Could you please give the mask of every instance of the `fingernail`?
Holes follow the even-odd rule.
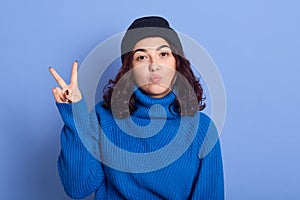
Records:
[[[74,61],[78,63],[78,60],[76,60]]]
[[[50,65],[49,70],[52,68]]]
[[[66,95],[69,95],[69,91],[67,89],[66,91]]]

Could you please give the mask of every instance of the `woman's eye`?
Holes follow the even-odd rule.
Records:
[[[146,56],[138,56],[136,60],[140,61],[146,59]]]
[[[169,55],[169,53],[167,52],[162,52],[160,55],[163,57],[165,57]]]

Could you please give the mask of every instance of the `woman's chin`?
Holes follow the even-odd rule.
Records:
[[[157,86],[150,88],[145,92],[147,92],[149,96],[156,98],[160,98],[166,96],[170,91],[170,89],[165,87],[160,86]]]

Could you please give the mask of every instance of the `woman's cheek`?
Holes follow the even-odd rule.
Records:
[[[142,73],[136,73],[138,72],[134,73],[134,75],[135,83],[139,86],[144,86],[142,85],[146,84],[147,81],[145,75]]]

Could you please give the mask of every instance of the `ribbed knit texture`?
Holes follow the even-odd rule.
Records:
[[[141,199],[145,200],[160,199],[199,199],[224,200],[224,189],[223,170],[220,144],[218,140],[204,158],[199,158],[199,152],[209,128],[214,138],[218,136],[215,126],[208,116],[201,112],[192,117],[183,117],[177,114],[171,104],[175,99],[173,92],[162,98],[155,99],[143,94],[139,89],[135,93],[137,100],[136,104],[138,109],[128,119],[114,119],[110,111],[105,109],[101,106],[103,101],[96,105],[95,110],[96,115],[89,115],[84,97],[80,102],[69,104],[56,103],[65,124],[61,134],[61,153],[58,160],[58,171],[66,193],[71,197],[77,199],[82,199],[95,192],[95,199]],[[127,151],[142,154],[164,150],[165,146],[177,140],[171,150],[142,164],[137,165],[134,160],[123,158],[104,148],[103,137],[99,136],[99,123],[105,135],[113,144]],[[113,160],[124,166],[124,170],[118,170],[106,165],[99,161],[100,155],[102,160]],[[172,157],[176,158],[174,161],[153,171],[148,169],[158,166]],[[132,128],[130,119],[139,127],[147,129]],[[178,158],[173,156],[182,151]],[[140,170],[137,174],[134,170]],[[179,139],[178,134],[182,135]]]

